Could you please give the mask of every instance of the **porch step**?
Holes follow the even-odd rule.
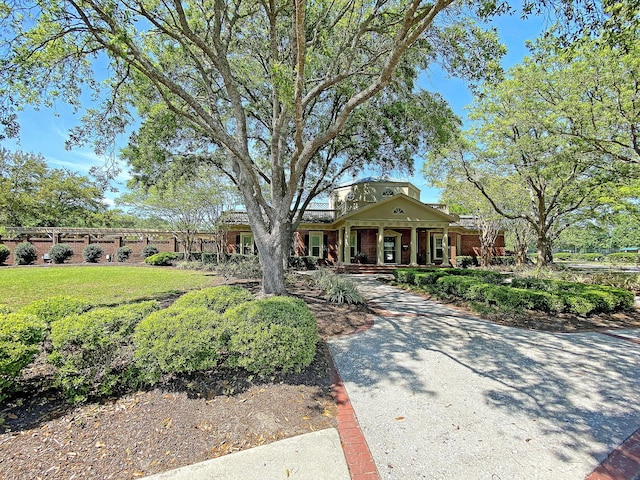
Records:
[[[351,264],[347,265],[344,265],[344,272],[351,274],[391,274],[395,269],[403,267],[398,265],[378,265],[356,264]]]

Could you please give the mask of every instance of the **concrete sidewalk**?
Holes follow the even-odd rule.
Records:
[[[310,480],[349,480],[350,476],[336,429],[326,429],[315,432],[290,438],[259,447],[227,455],[214,459],[147,477],[150,480],[246,480],[252,479],[269,480],[287,480],[291,479]]]
[[[596,333],[552,334],[500,326],[375,281],[371,276],[353,276],[372,307],[378,308],[374,326],[364,333],[332,340],[330,349],[381,477],[385,479],[429,478],[438,479],[584,479],[617,447],[640,426],[640,344]]]

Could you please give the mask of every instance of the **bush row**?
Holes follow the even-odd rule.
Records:
[[[67,297],[57,297],[35,302],[16,313],[0,312],[0,402],[13,391],[22,369],[47,345],[47,361],[57,368],[55,383],[70,402],[81,402],[91,398],[118,394],[138,387],[143,384],[153,384],[166,374],[190,373],[217,368],[233,369],[242,368],[254,374],[265,375],[278,371],[300,370],[310,364],[314,356],[318,338],[315,319],[303,301],[287,297],[275,297],[257,300],[245,288],[221,286],[184,294],[168,308],[161,309],[155,300],[114,307],[92,308],[86,303]]]
[[[16,246],[14,253],[14,263],[17,265],[30,265],[36,262],[38,258],[35,246],[29,242],[22,242]],[[56,264],[61,264],[70,259],[73,255],[73,249],[68,244],[55,244],[49,249],[48,254],[50,261]],[[82,254],[84,262],[95,263],[99,261],[104,253],[102,247],[96,244],[91,244],[84,247]],[[130,258],[133,251],[129,246],[122,246],[117,249],[115,257],[116,261],[121,262],[125,262]],[[144,247],[141,253],[142,258],[145,259],[153,255],[158,254],[158,248],[152,245],[149,245]],[[4,263],[10,255],[10,249],[4,245],[0,245],[0,264]]]
[[[605,261],[613,263],[628,263],[635,264],[640,263],[640,254],[629,252],[617,252],[608,254],[594,253],[576,253],[558,252],[553,255],[555,261],[568,261],[577,262],[581,261],[588,262],[605,262]]]
[[[397,269],[394,275],[397,282],[412,285],[426,290],[443,298],[458,299],[472,303],[479,303],[489,306],[494,306],[506,312],[521,312],[525,310],[534,310],[546,312],[567,312],[585,316],[600,313],[607,313],[630,309],[634,303],[634,293],[618,288],[554,280],[544,280],[532,278],[515,278],[508,284],[502,275],[494,272],[479,270],[447,269],[424,271],[416,269]]]

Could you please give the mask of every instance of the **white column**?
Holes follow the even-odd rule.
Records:
[[[338,243],[337,247],[338,253],[338,262],[342,263],[344,262],[343,241],[343,230],[339,228],[337,238]]]
[[[449,247],[448,228],[449,227],[444,227],[443,232],[443,265],[450,265],[449,252],[448,245]]]
[[[430,230],[426,230],[426,261],[427,265],[432,263],[431,250],[431,234]]]
[[[377,265],[384,265],[384,227],[379,225],[377,236]]]
[[[350,225],[346,224],[345,223],[344,236],[344,263],[346,264],[350,264],[351,262],[350,251]]]
[[[416,227],[412,225],[411,230],[410,253],[410,264],[413,265],[417,265],[417,234]]]

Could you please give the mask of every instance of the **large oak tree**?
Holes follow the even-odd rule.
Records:
[[[0,3],[1,28],[8,33],[1,45],[0,86],[3,96],[0,112],[7,134],[15,133],[15,105],[25,102],[48,104],[60,99],[82,107],[82,86],[100,91],[101,106],[86,113],[84,126],[73,133],[70,141],[82,141],[91,136],[104,141],[125,129],[135,105],[146,130],[133,140],[137,146],[159,136],[162,148],[141,149],[134,163],[140,178],[151,183],[172,163],[188,169],[202,163],[215,164],[239,187],[264,268],[263,288],[266,293],[284,292],[284,267],[294,229],[312,199],[329,188],[333,180],[348,172],[378,162],[385,166],[410,166],[413,155],[445,139],[456,126],[455,120],[440,97],[417,89],[415,82],[419,72],[435,61],[473,81],[499,74],[496,58],[503,50],[497,44],[495,32],[479,29],[470,18],[485,18],[509,8],[493,1],[425,0],[288,0],[52,0]]]

